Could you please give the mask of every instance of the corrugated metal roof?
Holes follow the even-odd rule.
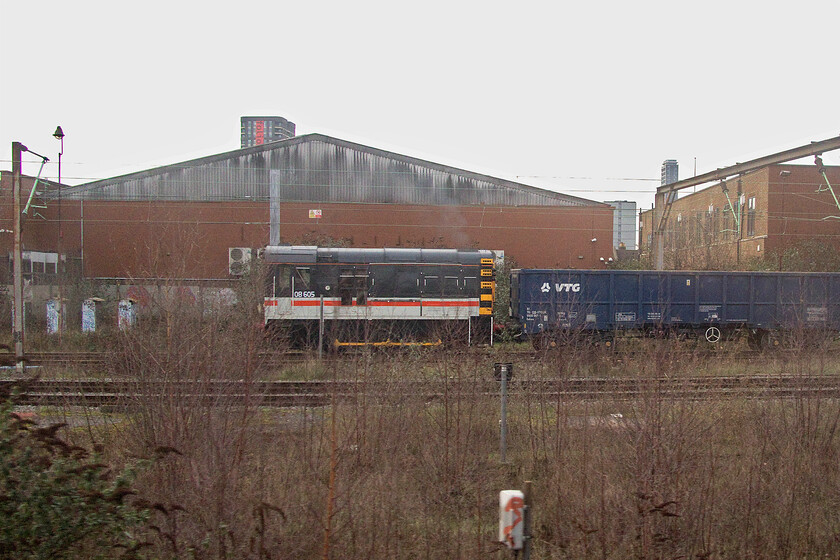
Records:
[[[62,190],[62,196],[69,199],[114,200],[217,201],[244,200],[315,202],[389,203],[435,205],[570,206],[597,206],[601,203],[447,166],[317,134],[311,134],[76,186]]]

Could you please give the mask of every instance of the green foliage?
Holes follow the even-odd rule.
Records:
[[[654,265],[651,256],[647,254],[643,254],[638,258],[629,258],[622,260],[618,260],[610,264],[608,268],[616,270],[650,270],[654,268]]]
[[[840,271],[840,249],[834,244],[821,241],[804,241],[791,246],[780,252],[769,253],[762,257],[753,257],[742,261],[740,269],[752,271],[820,272],[835,272]]]
[[[821,272],[840,271],[840,252],[835,244],[818,241],[805,241],[787,249],[782,253],[780,259],[778,255],[770,258],[771,264],[778,264],[778,269],[788,271]],[[771,262],[777,259],[777,263]]]
[[[752,257],[743,260],[739,266],[733,266],[733,270],[741,270],[755,272],[770,272],[779,271],[778,262],[778,258],[766,257]]]
[[[515,261],[511,257],[506,256],[501,267],[497,268],[495,272],[495,282],[494,307],[493,312],[494,324],[501,328],[496,334],[496,340],[499,342],[509,342],[515,340],[515,335],[519,332],[519,328],[510,316],[510,274],[512,269],[517,268]]]
[[[86,449],[69,444],[55,435],[65,425],[56,424],[43,428],[13,411],[11,403],[7,402],[0,407],[0,558],[33,559],[94,558],[136,557],[140,544],[128,533],[146,519],[146,512],[123,502],[126,496],[134,493],[130,486],[137,474],[134,466],[114,474],[97,453],[90,455]]]

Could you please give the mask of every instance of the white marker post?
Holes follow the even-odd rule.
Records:
[[[525,509],[524,492],[517,490],[502,490],[499,495],[499,541],[507,546],[510,550],[522,550],[524,542],[524,525]]]
[[[532,481],[525,481],[525,492],[517,490],[506,490],[500,492],[499,499],[500,520],[499,525],[499,541],[513,552],[513,556],[518,558],[521,550],[522,560],[530,560],[531,546],[531,502],[532,498],[531,491]]]

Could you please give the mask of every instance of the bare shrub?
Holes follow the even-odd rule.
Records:
[[[125,403],[127,421],[112,430],[112,442],[126,454],[162,457],[138,483],[150,499],[157,556],[175,558],[477,558],[496,551],[497,492],[534,480],[534,557],[539,558],[707,558],[836,557],[840,552],[840,523],[837,519],[840,405],[835,397],[814,392],[790,398],[735,399],[673,391],[672,381],[731,369],[780,376],[792,373],[805,380],[837,369],[831,354],[806,351],[749,364],[708,355],[680,339],[640,340],[632,359],[603,358],[588,345],[574,342],[538,356],[474,350],[462,345],[346,352],[322,364],[320,376],[336,383],[323,390],[330,401],[325,407],[263,408],[257,382],[265,374],[258,356],[266,341],[256,326],[258,296],[244,293],[228,313],[204,314],[177,299],[160,298],[158,317],[124,334],[115,350],[113,377],[137,379],[137,398]],[[499,386],[493,379],[493,361],[515,362],[508,412],[507,463],[499,461]],[[614,396],[586,399],[580,393],[598,388]]]
[[[252,477],[248,476],[248,456],[254,452],[259,399],[252,384],[258,374],[258,352],[263,339],[261,332],[255,328],[256,308],[244,295],[233,308],[207,312],[191,300],[180,297],[177,286],[163,286],[156,294],[152,313],[134,329],[121,332],[112,354],[113,377],[134,380],[136,396],[123,404],[128,413],[126,424],[120,438],[126,452],[136,455],[168,454],[144,478],[145,489],[160,516],[157,527],[167,553],[177,558],[192,550],[220,558],[238,556],[248,546],[247,535],[255,530],[254,508],[261,503]]]

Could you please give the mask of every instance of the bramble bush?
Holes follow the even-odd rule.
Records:
[[[145,510],[127,503],[126,497],[134,493],[131,486],[136,476],[139,464],[115,471],[103,461],[99,449],[91,453],[87,449],[72,445],[57,435],[66,424],[54,424],[44,427],[14,411],[11,399],[0,405],[0,558],[33,559],[94,558],[135,558],[145,544],[132,536],[132,530],[141,527],[148,515]]]

